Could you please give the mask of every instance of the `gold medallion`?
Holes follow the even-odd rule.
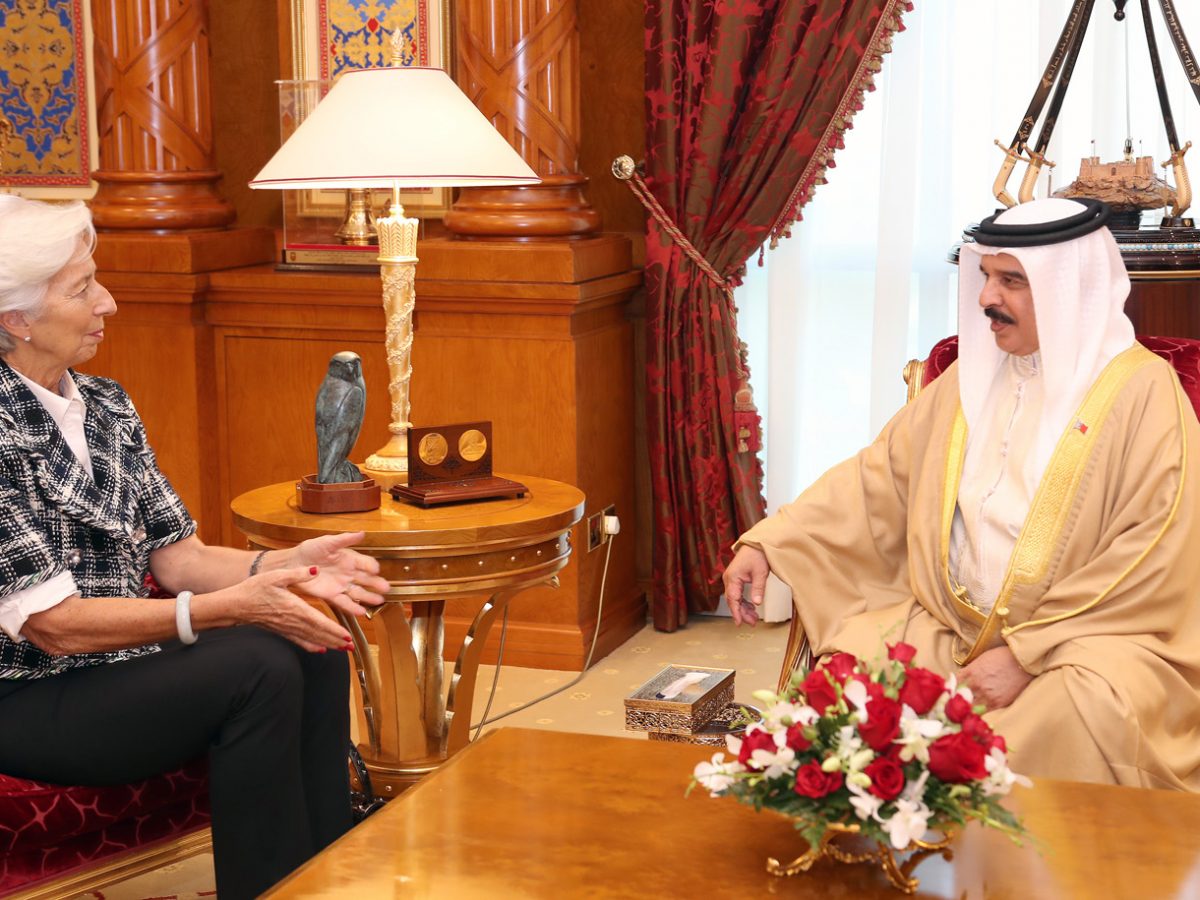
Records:
[[[464,432],[459,438],[458,447],[460,457],[469,462],[478,461],[487,452],[487,440],[484,434],[478,429],[471,429]]]
[[[418,448],[419,457],[426,465],[438,465],[444,461],[448,453],[448,444],[442,433],[434,432],[425,435],[420,441]]]

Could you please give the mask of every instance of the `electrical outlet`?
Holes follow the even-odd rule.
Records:
[[[604,515],[617,518],[617,503],[611,503],[604,507]],[[611,532],[607,528],[601,527],[601,532],[604,532],[604,540],[612,540],[612,535],[617,533],[615,529]]]
[[[595,550],[604,542],[604,537],[602,526],[602,522],[603,512],[597,512],[587,518],[587,546],[588,552]]]

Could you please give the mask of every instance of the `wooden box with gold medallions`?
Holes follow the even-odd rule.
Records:
[[[529,491],[524,484],[494,474],[492,468],[492,423],[486,421],[409,429],[407,434],[409,467],[408,484],[395,484],[390,490],[393,497],[425,507],[461,501],[523,496]]]

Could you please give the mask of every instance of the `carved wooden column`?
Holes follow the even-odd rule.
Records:
[[[236,213],[215,189],[220,174],[214,163],[207,0],[92,0],[100,166],[94,176],[100,187],[91,205],[96,225],[101,229],[167,230],[223,228],[232,222]]]
[[[510,238],[517,237],[560,238],[586,235],[600,230],[600,215],[588,205],[582,190],[588,179],[578,173],[580,123],[579,46],[576,0],[530,0],[521,4],[507,0],[461,0],[456,5],[458,84],[544,181],[539,185],[507,188],[465,188],[444,221],[449,230],[463,236]]]

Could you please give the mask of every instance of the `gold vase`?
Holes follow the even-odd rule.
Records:
[[[861,836],[859,826],[834,823],[828,826],[820,842],[791,862],[784,864],[773,858],[767,860],[767,871],[774,876],[785,877],[808,871],[820,858],[829,858],[839,862],[851,864],[866,863],[878,863],[894,887],[906,894],[913,894],[919,886],[919,880],[911,876],[913,871],[928,855],[939,854],[949,860],[953,854],[949,847],[955,835],[952,831],[945,832],[941,839],[935,841],[913,840],[904,850],[896,850],[888,843],[883,843]]]

